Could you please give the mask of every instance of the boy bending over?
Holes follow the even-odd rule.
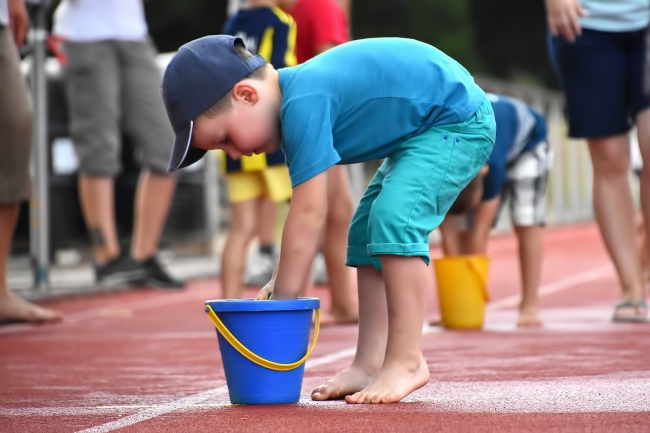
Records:
[[[552,159],[551,151],[547,141],[546,118],[519,100],[488,94],[493,108],[497,125],[496,143],[486,166],[459,196],[449,215],[440,226],[444,255],[475,254],[486,254],[490,231],[496,224],[498,215],[506,198],[510,199],[511,218],[519,245],[520,270],[522,283],[522,297],[518,327],[540,326],[538,293],[542,264],[543,244],[543,228],[545,224],[547,182]],[[453,216],[467,207],[467,201],[474,202],[476,206],[469,214]],[[455,204],[460,204],[458,211]]]
[[[352,365],[312,392],[314,401],[346,397],[347,403],[389,403],[398,401],[428,382],[429,370],[421,352],[421,335],[428,289],[429,233],[439,226],[456,197],[485,164],[494,144],[496,126],[492,108],[484,93],[460,64],[431,46],[413,40],[390,38],[360,40],[337,46],[300,65],[276,71],[259,56],[251,56],[239,38],[221,35],[202,38],[183,46],[168,65],[161,89],[171,122],[177,135],[169,166],[170,172],[199,160],[207,150],[222,149],[232,157],[269,152],[281,147],[286,156],[293,189],[291,206],[284,226],[279,263],[270,282],[262,290],[258,299],[295,299],[309,273],[326,215],[327,197],[327,169],[336,164],[349,164],[385,158],[357,208],[349,230],[347,265],[357,268],[360,323],[357,352]]]

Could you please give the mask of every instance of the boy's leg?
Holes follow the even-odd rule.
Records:
[[[328,202],[327,221],[325,227],[324,254],[327,270],[329,287],[332,299],[332,308],[331,313],[336,323],[357,323],[359,315],[357,297],[354,292],[353,283],[353,269],[345,265],[348,233],[353,211],[352,195],[346,166],[333,166],[328,171],[328,191],[327,196]]]
[[[538,291],[541,275],[543,252],[543,227],[538,225],[530,226],[516,226],[515,224],[514,228],[518,238],[520,267],[522,286],[522,296],[518,326],[523,327],[539,326],[542,324],[539,314],[539,308]]]
[[[257,219],[258,225],[256,229],[256,233],[259,241],[259,248],[245,273],[245,284],[251,286],[263,286],[271,280],[276,263],[277,258],[276,251],[276,228],[278,207],[277,203],[266,197],[260,198],[259,215]]]
[[[357,268],[359,314],[359,331],[356,355],[350,367],[346,368],[324,384],[312,391],[312,399],[317,400],[339,399],[355,393],[367,387],[383,363],[388,331],[388,316],[385,290],[383,277],[381,271],[371,266],[361,266]]]
[[[428,236],[440,224],[460,192],[477,174],[486,161],[493,146],[496,127],[490,103],[486,99],[475,115],[462,124],[434,128],[401,144],[387,160],[389,168],[382,184],[381,192],[373,204],[369,219],[369,240],[368,251],[373,258],[379,257],[384,275],[387,298],[389,329],[384,363],[370,385],[356,394],[346,397],[347,403],[396,403],[415,390],[425,385],[429,378],[429,371],[421,351],[422,330],[427,293],[430,288]]]
[[[387,341],[388,323],[385,288],[379,260],[370,256],[368,252],[368,220],[374,202],[381,192],[382,184],[390,165],[385,161],[381,166],[366,190],[353,217],[348,234],[346,266],[357,267],[359,314],[359,331],[356,355],[352,365],[321,386],[315,389],[311,397],[316,400],[338,399],[359,391],[369,384],[370,380],[382,365]]]
[[[255,233],[257,223],[257,219],[256,215],[258,210],[259,199],[246,200],[248,201],[231,203],[232,220],[231,225],[222,255],[221,276],[223,288],[223,299],[236,299],[241,297],[243,277],[246,263],[248,247]]]
[[[421,342],[427,294],[430,289],[429,280],[426,275],[429,271],[425,262],[419,257],[404,257],[392,255],[380,256],[386,287],[389,326],[385,357],[382,367],[371,383],[361,391],[345,399],[349,403],[386,403],[397,402],[412,392],[427,384],[430,374],[426,361],[422,355]]]
[[[224,299],[238,299],[241,295],[244,272],[247,260],[248,248],[258,226],[257,221],[260,200],[264,193],[264,183],[261,174],[257,172],[235,173],[226,175],[226,181],[231,208],[231,225],[222,256],[221,275]]]
[[[510,198],[511,218],[518,241],[522,291],[518,327],[536,327],[542,325],[539,313],[538,291],[541,275],[543,256],[543,231],[546,219],[546,195],[551,154],[547,143],[541,143],[538,147],[519,156],[513,165],[508,170],[508,179],[503,195]]]
[[[0,203],[0,323],[13,321],[42,322],[49,322],[61,320],[63,315],[56,311],[45,309],[24,300],[14,295],[10,290],[7,283],[7,262],[14,229],[18,215],[19,207],[18,203],[10,204],[4,204]]]

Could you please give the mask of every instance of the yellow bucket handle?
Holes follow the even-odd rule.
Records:
[[[320,309],[316,309],[317,320],[315,329],[314,338],[311,346],[304,357],[298,361],[288,364],[281,364],[262,358],[251,351],[240,342],[227,328],[215,313],[210,305],[206,305],[206,312],[217,329],[226,340],[243,356],[254,363],[265,368],[277,371],[289,371],[299,367],[307,360],[315,346],[319,335],[320,323]]]
[[[489,302],[490,300],[489,294],[487,288],[487,284],[486,277],[478,266],[474,258],[470,257],[468,260],[469,265],[478,277],[480,281],[481,286],[481,290],[485,300],[485,302]]]

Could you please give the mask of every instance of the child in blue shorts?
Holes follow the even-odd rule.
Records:
[[[293,189],[292,201],[283,232],[280,259],[271,282],[265,286],[257,299],[295,299],[310,270],[326,215],[327,169],[335,164],[351,164],[377,159],[385,159],[368,187],[356,211],[349,230],[347,266],[357,267],[360,321],[357,352],[352,365],[312,392],[313,400],[345,398],[348,403],[395,403],[428,382],[429,371],[421,351],[421,340],[428,289],[429,235],[440,224],[457,196],[485,164],[494,145],[496,126],[491,104],[468,72],[457,62],[431,46],[412,40],[393,38],[368,39],[342,44],[300,65],[276,71],[259,56],[248,54],[240,38],[221,35],[198,39],[181,47],[167,68],[161,90],[176,137],[169,168],[170,172],[197,162],[209,149],[222,149],[233,158],[281,149],[285,152]]]

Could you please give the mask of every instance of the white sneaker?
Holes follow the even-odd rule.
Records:
[[[321,285],[326,285],[328,281],[326,264],[325,263],[324,257],[322,253],[318,253],[314,259],[314,263],[312,269],[312,273],[314,284]]]
[[[258,252],[254,257],[247,268],[244,283],[248,286],[263,286],[271,280],[276,263],[276,261],[273,257],[266,254],[261,254]]]

